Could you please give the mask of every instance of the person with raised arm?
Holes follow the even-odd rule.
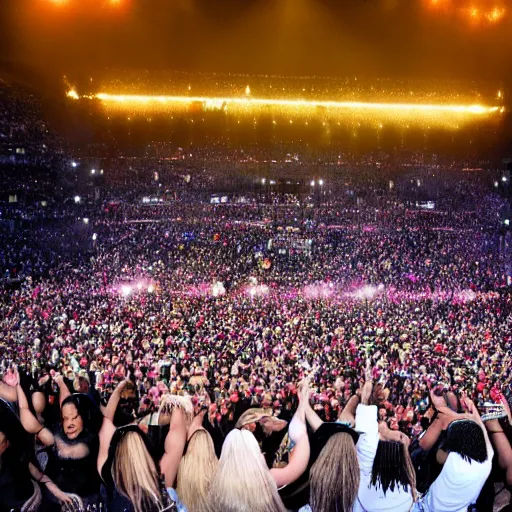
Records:
[[[416,485],[414,468],[408,452],[409,440],[406,435],[400,432],[390,430],[384,422],[379,425],[377,415],[377,406],[370,404],[373,388],[373,383],[370,363],[368,360],[366,370],[365,381],[361,393],[361,401],[356,410],[356,429],[360,434],[357,446],[357,453],[360,471],[360,479],[358,495],[354,508],[354,512],[382,512],[386,511],[403,512],[409,512],[416,499]]]
[[[96,462],[99,448],[98,435],[101,414],[87,395],[79,394],[72,395],[68,393],[61,401],[61,422],[57,425],[48,428],[41,425],[29,408],[28,400],[18,380],[17,385],[17,393],[21,423],[27,432],[35,435],[48,450],[48,459],[43,480],[43,510],[59,511],[62,504],[76,502],[82,508],[99,503],[100,481],[96,471]],[[65,394],[62,377],[57,375],[54,379]]]

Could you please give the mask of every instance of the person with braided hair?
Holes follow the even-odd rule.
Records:
[[[361,401],[356,410],[356,431],[361,433],[357,445],[357,452],[360,469],[360,480],[358,496],[354,508],[354,512],[379,512],[383,511],[410,512],[416,499],[416,479],[414,470],[408,450],[409,440],[407,436],[400,432],[390,430],[385,423],[378,424],[377,419],[377,406],[369,404],[373,389],[373,384],[367,363],[366,381],[361,391]]]

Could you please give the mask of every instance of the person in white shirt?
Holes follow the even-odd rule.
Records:
[[[439,427],[434,423],[429,430],[443,429],[448,424],[446,441],[442,448],[437,451],[437,461],[443,464],[443,469],[420,502],[417,503],[414,510],[420,512],[466,512],[469,506],[475,503],[492,469],[493,450],[486,431],[475,406],[467,397],[463,397],[462,403],[468,412],[462,415],[440,408],[440,414]]]
[[[354,512],[408,512],[412,509],[416,496],[415,483],[415,473],[408,451],[409,440],[406,435],[388,429],[384,422],[379,426],[377,419],[377,406],[368,404],[373,387],[369,371],[361,395],[361,401],[356,410],[356,431],[361,434],[357,444],[357,452],[360,470],[360,480],[358,497],[354,506]]]

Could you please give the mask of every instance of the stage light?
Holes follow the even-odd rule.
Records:
[[[315,185],[315,180],[312,180],[310,183],[311,187],[314,187]]]
[[[505,225],[508,226],[510,225],[510,221],[509,219],[505,219],[504,222]]]
[[[499,187],[499,182],[498,181],[494,181],[494,187],[497,188]]]
[[[95,241],[97,240],[97,233],[94,233],[92,236],[92,240]]]
[[[147,290],[149,294],[150,293],[153,293],[154,291],[154,287],[153,285],[149,285]]]
[[[68,98],[76,100],[81,99],[76,91],[77,90],[72,89],[68,91],[67,94],[66,94]]]
[[[324,184],[324,180],[322,179],[320,179],[318,183],[319,183],[320,186],[323,186]]]
[[[264,178],[262,178],[261,182],[264,186],[266,182],[266,179]]]
[[[96,170],[95,169],[91,169],[91,173],[93,176],[96,172]]]
[[[131,286],[125,285],[124,284],[121,288],[121,293],[125,296],[126,296],[130,295],[131,291],[132,291]]]
[[[77,162],[73,161],[72,163],[71,161],[71,165],[74,169],[75,168],[78,166]]]
[[[81,197],[77,195],[77,196],[74,197],[74,200],[75,204],[79,204],[81,201]]]
[[[502,177],[502,182],[507,182],[507,177],[505,176]]]
[[[224,295],[226,292],[225,288],[222,282],[217,282],[213,284],[212,289],[212,296],[214,297],[218,297]]]
[[[83,221],[83,223],[87,225],[88,223],[89,225],[89,218],[85,218],[84,216]]]

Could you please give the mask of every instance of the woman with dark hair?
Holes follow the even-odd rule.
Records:
[[[443,465],[443,469],[420,502],[416,504],[415,510],[423,512],[442,510],[448,512],[465,512],[469,506],[476,502],[484,485],[490,474],[492,467],[493,450],[485,429],[474,403],[466,397],[462,397],[462,403],[468,412],[463,415],[457,414],[447,408],[435,406],[439,409],[439,419],[430,426],[429,441],[438,438],[442,430],[446,430],[446,439],[443,445],[437,452],[437,461]]]
[[[366,381],[363,387],[361,395],[361,401],[356,410],[356,431],[361,433],[357,445],[357,452],[360,469],[360,480],[358,496],[354,508],[354,512],[378,512],[383,511],[410,512],[416,498],[416,485],[414,469],[408,451],[408,438],[402,433],[390,430],[385,423],[377,424],[377,405],[368,405],[373,386],[368,374]]]
[[[27,448],[29,444],[28,436],[14,413],[3,399],[0,399],[0,512],[36,512],[41,502],[41,491],[34,478],[39,479],[40,474],[30,460]]]
[[[61,423],[52,429],[43,427],[29,409],[28,401],[22,387],[17,385],[21,423],[27,432],[35,435],[48,450],[48,462],[45,469],[43,496],[44,511],[60,510],[62,504],[77,502],[81,508],[97,503],[99,499],[100,481],[96,469],[96,464],[99,447],[98,432],[101,421],[101,413],[87,395],[79,394],[72,395],[61,392]]]

